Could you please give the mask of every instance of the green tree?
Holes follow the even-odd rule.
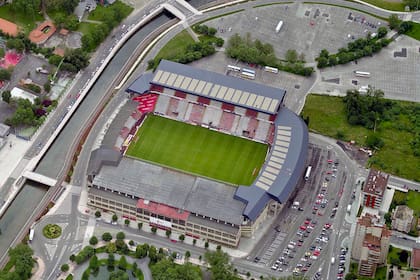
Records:
[[[119,240],[124,240],[125,239],[125,235],[124,232],[118,232],[116,236],[116,239]]]
[[[115,253],[117,250],[116,244],[114,242],[110,242],[109,244],[108,242],[107,248],[107,252],[110,253]]]
[[[195,246],[197,241],[194,237],[193,242],[194,247]]]
[[[206,240],[204,247],[205,245],[205,249],[208,249],[209,245],[209,244]]]
[[[24,244],[19,244],[14,248],[9,250],[8,254],[10,258],[14,260],[15,262],[14,271],[15,272],[10,275],[14,277],[13,274],[15,274],[18,278],[13,278],[16,279],[28,279],[32,276],[31,272],[34,266],[35,261],[33,259],[32,254],[33,256],[33,251],[28,245]]]
[[[93,246],[98,244],[98,240],[96,236],[92,236],[89,241],[89,244]]]
[[[178,235],[180,236],[178,237],[181,242],[183,242],[185,239],[185,235],[184,234],[180,234],[182,235]]]
[[[108,242],[112,240],[112,236],[109,232],[105,232],[104,234],[103,232],[102,239],[102,240]]]
[[[398,255],[399,255],[399,259],[401,263],[406,263],[409,255],[408,256],[408,252],[406,250],[402,250]]]
[[[113,267],[115,264],[115,257],[113,253],[109,253],[108,256],[107,263],[108,267]]]
[[[378,33],[378,38],[384,38],[387,34],[388,31],[386,27],[382,26],[380,27],[379,27],[377,31]]]
[[[170,231],[172,230],[166,230],[165,235],[166,233],[167,238],[169,238],[170,237],[172,232]]]
[[[285,58],[288,62],[293,63],[297,62],[298,56],[298,54],[296,50],[287,50],[285,57]]]
[[[61,267],[61,271],[63,272],[67,272],[69,269],[69,265],[67,264],[63,264]]]
[[[391,225],[392,221],[391,213],[390,212],[387,212],[387,214],[386,212],[384,216],[385,222],[389,227]]]
[[[95,217],[98,218],[102,217],[101,216],[101,213],[98,209],[95,213]]]
[[[372,133],[368,135],[365,141],[366,146],[373,149],[379,149],[383,147],[384,146],[384,142],[380,137],[379,135],[375,133]]]
[[[115,214],[113,214],[112,219],[113,222],[116,222],[118,220],[118,216]]]
[[[76,257],[73,253],[71,256],[70,254],[69,260],[73,262],[74,262]]]
[[[44,84],[43,88],[44,87],[45,92],[49,93],[51,89],[51,86],[49,81],[48,81]]]
[[[233,271],[233,267],[231,265],[229,261],[229,258],[227,254],[221,250],[216,250],[218,251],[212,252],[209,251],[205,253],[205,257],[206,261],[210,266],[210,270],[212,275],[212,279],[238,279],[240,278],[236,277]]]
[[[125,219],[124,222],[126,226],[129,226],[130,222],[130,220],[129,219]]]
[[[11,96],[11,92],[8,90],[6,90],[2,92],[2,100],[7,103],[10,103]]]
[[[118,268],[122,270],[126,270],[127,268],[127,262],[125,256],[121,256],[121,257],[118,263]]]
[[[398,15],[394,14],[393,14],[389,16],[388,21],[390,29],[398,29],[399,25],[400,25],[401,21],[398,17]]]
[[[11,74],[8,70],[4,69],[0,69],[0,80],[4,81],[6,80],[10,80],[11,76]]]
[[[188,259],[192,256],[191,255],[190,251],[187,250],[185,253],[185,258]]]
[[[151,230],[154,235],[157,231],[157,228],[155,227],[151,227]]]
[[[318,59],[317,57],[317,67],[320,68],[324,68],[328,66],[328,58],[323,57],[319,57]]]
[[[89,268],[92,272],[96,273],[99,269],[99,263],[98,259],[96,255],[93,255],[90,259],[89,264]]]
[[[140,221],[137,225],[139,230],[141,230],[143,225],[142,221],[141,223]]]
[[[346,273],[345,280],[354,280],[358,279],[357,275],[356,275],[352,272],[351,272],[347,274]]]

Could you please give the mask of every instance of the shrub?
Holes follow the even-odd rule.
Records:
[[[43,229],[43,234],[46,238],[53,239],[57,238],[61,235],[62,231],[61,227],[56,224],[47,224]]]
[[[98,244],[98,240],[96,236],[92,236],[89,241],[89,244],[93,246]]]
[[[63,272],[67,272],[69,269],[69,265],[67,264],[63,264],[61,267],[61,271]]]

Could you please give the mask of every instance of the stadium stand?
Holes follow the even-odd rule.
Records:
[[[133,99],[139,102],[138,111],[129,116],[134,120],[124,124],[126,137],[121,152],[125,150],[130,141],[138,141],[134,137],[145,115],[153,112],[178,121],[191,122],[234,135],[253,139],[271,145],[266,160],[261,169],[254,170],[258,176],[251,186],[232,186],[165,168],[130,158],[107,156],[115,160],[101,159],[102,152],[95,150],[89,163],[88,174],[90,188],[88,203],[92,206],[122,213],[128,217],[135,217],[139,220],[164,229],[172,229],[197,238],[204,238],[215,242],[234,247],[238,245],[240,236],[251,236],[268,214],[275,214],[289,198],[292,194],[298,181],[303,175],[308,143],[308,133],[304,122],[295,114],[282,105],[286,91],[248,81],[168,61],[162,60],[154,74],[146,73],[128,87],[127,92]],[[117,201],[121,208],[116,209]]]

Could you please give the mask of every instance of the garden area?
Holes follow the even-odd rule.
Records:
[[[356,145],[363,147],[373,145],[374,147],[378,146],[374,154],[369,161],[369,165],[389,173],[409,179],[420,181],[420,174],[417,169],[420,164],[420,155],[418,151],[420,143],[417,139],[420,135],[415,133],[416,129],[420,124],[420,104],[409,102],[385,100],[384,102],[390,102],[383,113],[383,117],[379,122],[376,118],[370,119],[371,112],[366,114],[367,119],[359,118],[354,119],[363,120],[365,124],[350,124],[347,110],[349,105],[344,102],[344,98],[313,94],[307,95],[305,106],[302,113],[303,118],[309,118],[309,127],[310,131],[345,141],[355,141]],[[373,128],[368,128],[364,125],[371,126]],[[361,101],[366,105],[368,102]]]
[[[56,224],[47,224],[43,229],[43,234],[46,238],[51,239],[55,239],[62,235],[62,230],[60,226]]]
[[[411,254],[410,252],[397,248],[392,247],[390,244],[387,259],[387,263],[390,264],[397,266],[400,268],[403,267],[409,267],[408,260]]]

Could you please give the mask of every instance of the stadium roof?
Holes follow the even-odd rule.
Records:
[[[101,147],[101,148],[95,150],[91,152],[91,154],[87,169],[87,174],[90,175],[94,175],[98,174],[101,169],[102,165],[108,165],[117,166],[120,161],[122,157],[121,153],[120,152],[113,149]]]
[[[220,101],[270,114],[276,114],[283,100],[286,91],[282,89],[271,87],[246,80],[221,74],[166,60],[162,60],[155,72],[153,78],[149,83],[196,95],[205,97]],[[144,93],[145,81],[146,77],[144,75],[128,87],[127,92]]]
[[[235,194],[235,198],[247,204],[243,214],[245,216],[252,220],[256,219],[271,198],[281,203],[285,203],[288,199],[302,175],[304,170],[308,143],[308,134],[306,126],[299,116],[286,108],[281,108],[275,122],[276,130],[276,134],[271,151],[258,177],[252,186],[240,186]]]
[[[233,198],[236,188],[225,184],[202,178],[169,169],[139,160],[123,157],[117,166],[102,165],[99,172],[93,179],[93,185],[101,187],[134,197],[146,199],[157,203],[161,203],[187,211],[216,219],[238,225],[242,223],[242,213],[245,207],[244,203]],[[93,156],[100,156],[100,152]]]

